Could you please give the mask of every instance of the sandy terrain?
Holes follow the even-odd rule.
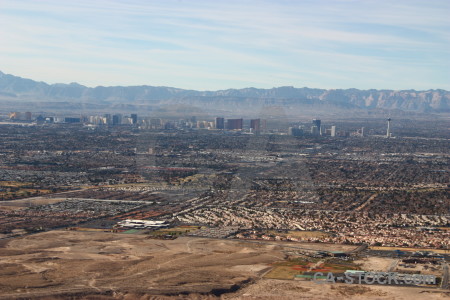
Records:
[[[12,206],[0,206],[0,211],[10,211],[24,209],[24,207]]]
[[[353,261],[357,264],[360,264],[361,268],[362,269],[368,271],[378,271],[385,272],[389,271],[389,268],[394,265],[398,265],[395,263],[399,260],[393,258],[373,257],[370,257],[359,260],[357,260]]]
[[[156,295],[161,294],[177,295],[184,293],[208,293],[219,294],[223,291],[236,289],[238,285],[258,278],[260,273],[269,268],[267,264],[284,259],[284,254],[273,245],[251,244],[225,240],[213,240],[201,238],[180,238],[169,241],[147,239],[141,235],[132,235],[92,232],[52,231],[9,240],[0,250],[0,299],[7,299],[21,296],[78,295],[96,293],[124,295],[131,293]]]
[[[319,284],[309,281],[294,281],[267,279],[261,279],[255,283],[245,287],[233,295],[229,294],[223,296],[222,299],[232,300],[245,299],[243,300],[264,299],[275,299],[292,300],[303,299],[326,300],[332,299],[335,300],[353,299],[384,300],[421,300],[425,299],[430,300],[437,300],[450,299],[450,291],[445,292],[437,290],[405,287],[379,286],[339,284]]]
[[[0,202],[1,206],[7,208],[23,208],[42,205],[51,204],[67,200],[64,198],[56,198],[38,197],[34,197],[32,198],[27,198],[23,199],[13,200],[4,201]]]
[[[165,299],[173,298],[204,299],[220,298],[225,299],[398,299],[444,299],[444,293],[431,293],[439,290],[433,289],[348,285],[321,285],[305,281],[261,279],[262,275],[270,269],[269,264],[285,259],[285,255],[280,244],[251,243],[243,241],[183,237],[169,241],[148,239],[143,235],[122,234],[101,232],[53,231],[0,241],[0,299],[30,298],[49,299]],[[330,250],[330,245],[325,245],[326,249]]]

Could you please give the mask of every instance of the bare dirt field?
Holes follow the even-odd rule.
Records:
[[[245,287],[234,294],[223,295],[223,299],[231,300],[246,299],[244,300],[263,299],[275,299],[292,300],[303,299],[326,300],[332,299],[334,300],[349,299],[358,300],[362,299],[375,300],[421,300],[425,299],[430,300],[437,300],[450,299],[450,291],[444,291],[411,287],[377,286],[370,285],[330,284],[319,284],[309,281],[293,281],[269,279],[261,279],[254,283]]]
[[[360,265],[362,270],[371,271],[387,272],[392,265],[395,264],[396,266],[397,259],[392,258],[376,257],[369,257],[360,260],[356,260],[355,263]]]
[[[11,206],[0,206],[0,211],[11,211],[23,209],[23,207]]]
[[[182,299],[343,299],[444,299],[445,293],[430,293],[438,290],[417,288],[327,285],[321,285],[305,281],[260,279],[273,263],[284,260],[285,256],[281,244],[248,243],[244,241],[183,237],[173,240],[162,240],[148,239],[142,235],[123,234],[99,232],[60,231],[42,233],[0,241],[0,299],[167,299],[171,298]]]
[[[218,295],[224,292],[237,290],[239,286],[258,278],[260,274],[269,268],[267,264],[284,259],[284,254],[273,245],[252,244],[235,241],[206,239],[202,238],[180,238],[168,241],[148,239],[141,235],[130,235],[98,232],[52,231],[4,241],[0,249],[0,299],[36,296],[59,296],[101,294],[106,296],[134,294],[139,295],[174,295],[196,293]]]
[[[0,202],[1,207],[23,208],[42,205],[51,204],[67,200],[64,198],[57,198],[37,197],[32,197],[34,198],[29,198],[14,200],[4,201]]]

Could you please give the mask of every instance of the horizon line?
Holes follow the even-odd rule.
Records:
[[[60,82],[51,83],[44,81],[37,80],[8,73],[4,73],[4,72],[0,70],[0,74],[7,75],[15,77],[26,80],[31,80],[35,82],[42,83],[46,84],[50,86],[55,85],[78,85],[87,88],[93,89],[103,87],[101,88],[121,87],[125,88],[130,87],[146,87],[165,88],[169,88],[187,91],[204,92],[214,92],[232,90],[259,89],[257,90],[270,90],[284,88],[302,89],[321,90],[331,91],[334,90],[350,90],[369,91],[373,90],[380,91],[413,91],[418,92],[437,91],[441,91],[450,92],[450,91],[443,88],[416,89],[412,88],[406,89],[399,89],[377,88],[362,89],[353,87],[345,88],[324,88],[308,87],[306,86],[302,87],[298,87],[290,85],[274,86],[271,88],[260,88],[251,86],[242,88],[234,88],[232,87],[224,89],[210,90],[201,90],[162,85],[139,84],[133,85],[101,85],[91,86],[79,83],[80,82],[72,82],[68,83]]]

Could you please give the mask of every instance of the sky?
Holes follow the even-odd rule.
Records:
[[[450,1],[382,0],[328,0],[273,0],[205,1],[169,0],[147,1],[61,0],[0,0],[0,72],[51,83],[67,83],[76,82],[87,86],[138,85],[167,86],[187,89],[210,90],[253,87],[266,88],[286,86],[318,88],[401,89],[450,89]]]

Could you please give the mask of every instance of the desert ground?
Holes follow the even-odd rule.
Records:
[[[339,284],[323,285],[305,281],[262,279],[263,275],[270,270],[272,263],[285,260],[286,255],[283,249],[286,243],[254,243],[244,241],[183,237],[173,240],[163,240],[149,239],[144,235],[100,232],[70,231],[60,230],[35,234],[12,239],[0,240],[0,299],[167,299],[171,298],[180,299],[328,299],[443,299],[450,296],[435,289],[373,286],[352,286]],[[338,244],[336,250],[344,248]],[[331,245],[324,245],[328,251]],[[313,246],[320,247],[320,243]]]
[[[34,197],[32,198],[27,198],[23,199],[6,201],[2,201],[1,204],[0,208],[3,209],[23,209],[23,208],[36,206],[50,204],[59,202],[67,200],[64,198],[60,198],[38,197]]]
[[[318,284],[311,281],[292,281],[268,279],[262,279],[253,284],[247,286],[233,295],[224,295],[223,299],[237,300],[240,299],[250,300],[259,299],[284,299],[289,300],[300,299],[327,300],[331,299],[336,300],[347,299],[358,300],[362,299],[375,300],[425,300],[450,299],[450,291],[445,292],[436,290],[408,287],[380,286],[337,284]]]

